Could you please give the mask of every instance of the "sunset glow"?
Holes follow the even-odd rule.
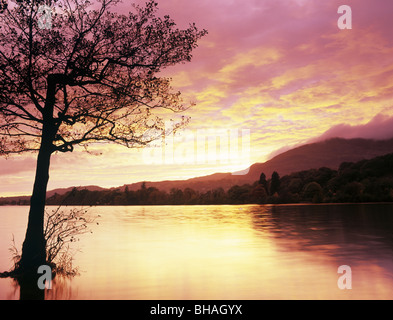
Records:
[[[182,92],[184,103],[196,103],[183,114],[192,118],[188,126],[177,134],[185,134],[175,146],[183,155],[182,161],[165,162],[165,157],[157,157],[153,163],[146,161],[143,149],[135,150],[113,145],[101,144],[91,146],[94,156],[77,148],[72,154],[55,154],[52,159],[49,189],[85,185],[97,185],[103,187],[114,187],[141,181],[178,180],[215,173],[241,170],[256,162],[266,161],[269,155],[276,150],[314,140],[321,136],[326,137],[334,136],[376,138],[392,138],[393,56],[392,22],[393,4],[390,0],[366,0],[346,1],[353,11],[353,27],[349,30],[340,30],[336,24],[340,15],[336,11],[343,1],[287,0],[216,0],[167,0],[159,2],[160,15],[169,14],[180,28],[186,28],[190,22],[195,22],[197,26],[208,30],[208,35],[200,40],[191,62],[163,70],[163,75],[171,77],[174,90]],[[195,143],[198,130],[219,130],[236,131],[249,130],[250,152],[246,154],[238,153],[235,158],[219,161],[214,154],[219,146],[209,149],[204,163],[196,161],[199,153]],[[0,160],[0,173],[2,180],[0,196],[27,195],[32,191],[36,154],[25,154]],[[123,1],[117,9],[123,13],[132,10],[129,1]]]
[[[144,300],[140,318],[163,315],[247,315],[260,313],[261,308],[249,309],[245,300],[384,300],[393,298],[393,75],[392,0],[326,0],[0,0],[0,300]],[[140,310],[131,307],[133,316]]]

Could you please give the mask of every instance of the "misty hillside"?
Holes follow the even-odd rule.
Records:
[[[245,178],[249,181],[253,181],[258,180],[261,172],[264,172],[268,178],[275,170],[282,176],[293,172],[323,167],[327,167],[333,169],[337,169],[342,162],[354,162],[365,159],[370,159],[393,152],[393,139],[385,140],[349,139],[335,138],[324,141],[305,145],[290,150],[276,156],[272,159],[264,163],[257,163],[251,166],[249,172]]]

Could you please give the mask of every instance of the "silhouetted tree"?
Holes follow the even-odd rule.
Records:
[[[195,190],[194,190],[190,188],[185,188],[183,192],[183,195],[185,204],[196,204],[197,196],[198,196]]]
[[[270,195],[275,195],[273,194],[278,193],[280,186],[280,179],[279,175],[275,170],[272,174],[271,180],[270,183]]]
[[[240,186],[236,185],[232,187],[227,192],[230,203],[235,204],[241,204],[246,203],[248,202],[251,189],[250,185],[244,185]]]
[[[267,193],[265,187],[262,185],[264,184],[259,184],[251,191],[250,198],[251,202],[261,204],[266,203],[267,199]]]
[[[288,184],[288,188],[291,193],[296,194],[294,193],[299,193],[301,192],[303,187],[303,183],[301,179],[296,177],[291,179],[290,179]]]
[[[126,187],[124,193],[117,190],[92,191],[75,189],[64,195],[56,194],[48,199],[48,204],[72,204],[76,205],[107,204],[126,204],[130,205],[147,204],[228,204],[255,203],[296,203],[304,201],[309,202],[355,202],[364,201],[368,202],[383,201],[393,201],[393,153],[384,156],[349,164],[344,164],[340,173],[336,170],[326,168],[314,169],[291,173],[282,177],[277,176],[269,181],[271,186],[275,179],[279,181],[279,192],[269,196],[259,180],[252,185],[232,186],[226,193],[222,187],[202,192],[196,191],[190,188],[181,189],[173,189],[169,195],[165,192],[152,187],[147,187],[144,183],[138,191],[131,191]],[[1,199],[0,204],[24,204],[23,200]]]
[[[6,0],[0,0],[0,13],[3,13],[5,9],[6,10],[8,6],[8,1]]]
[[[143,182],[139,190],[137,190],[137,196],[139,204],[146,204],[148,196],[148,193],[147,189],[146,184],[147,183]]]
[[[214,204],[223,204],[227,202],[226,195],[224,189],[220,187],[221,188],[217,188],[212,191],[212,200]]]
[[[184,110],[179,93],[172,90],[169,79],[160,76],[159,72],[164,68],[191,60],[191,53],[200,38],[206,34],[205,30],[199,31],[194,24],[183,30],[177,29],[174,21],[167,16],[162,18],[156,15],[157,2],[149,0],[144,7],[134,5],[132,14],[126,15],[111,12],[112,6],[117,4],[119,0],[101,0],[93,6],[88,0],[61,0],[55,1],[28,0],[15,2],[14,6],[3,7],[0,19],[0,154],[7,155],[29,151],[38,151],[35,180],[31,199],[27,230],[23,245],[19,271],[36,272],[38,266],[45,263],[45,242],[43,232],[45,202],[51,155],[56,152],[72,152],[77,144],[86,147],[90,143],[102,141],[117,143],[129,147],[140,147],[161,136],[164,131],[164,122],[161,116],[154,113],[156,109],[172,110],[176,112]],[[41,29],[38,24],[39,4],[54,4],[57,14],[53,15],[50,29]],[[188,118],[183,118],[172,130],[187,123]]]
[[[183,204],[184,202],[184,195],[182,190],[177,188],[172,188],[170,191],[170,195],[169,195],[171,200],[171,204],[178,205]]]
[[[266,175],[262,172],[259,179],[258,183],[264,187],[266,191],[267,189],[268,191],[268,183],[266,177]]]
[[[310,201],[314,203],[318,203],[322,201],[323,197],[322,188],[317,182],[310,182],[305,186],[304,195],[304,199],[308,201]]]

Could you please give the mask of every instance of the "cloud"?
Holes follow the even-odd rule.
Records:
[[[30,171],[33,175],[35,167],[36,161],[36,159],[32,156],[27,155],[23,156],[13,156],[7,159],[3,158],[0,158],[0,176],[13,175],[17,175]]]
[[[267,157],[267,159],[271,159],[278,155],[307,143],[314,143],[334,138],[338,138],[351,139],[358,138],[378,140],[385,140],[393,138],[393,116],[378,114],[371,120],[368,123],[360,125],[352,125],[343,123],[334,126],[319,136],[306,141],[284,146],[271,152]]]
[[[393,137],[393,40],[391,36],[391,13],[393,9],[393,2],[388,0],[348,0],[346,4],[352,6],[353,18],[353,30],[339,30],[337,26],[337,8],[344,3],[340,0],[319,1],[315,0],[186,0],[159,1],[159,15],[169,14],[180,28],[187,28],[190,22],[195,22],[198,28],[209,30],[208,35],[200,40],[190,63],[178,65],[163,70],[161,75],[171,77],[174,90],[181,90],[186,106],[190,100],[197,104],[184,114],[192,117],[188,130],[196,130],[206,128],[251,129],[252,162],[262,162],[271,151],[292,146],[337,136],[348,138],[359,137],[381,139]],[[52,159],[50,187],[86,184],[119,185],[144,180],[189,177],[223,171],[217,166],[194,167],[188,166],[148,167],[144,165],[142,156],[134,150],[126,150],[111,146],[101,146],[103,154],[100,158],[77,152],[57,155]],[[0,160],[0,175],[8,181],[2,192],[22,189],[24,180],[29,193],[34,175],[35,157]],[[117,9],[123,13],[133,10],[129,1],[123,1]],[[147,0],[132,0],[143,5]]]
[[[346,139],[359,138],[380,140],[384,140],[393,138],[393,116],[378,114],[372,120],[365,124],[359,125],[351,125],[343,123],[335,126],[328,130],[317,138],[310,140],[315,142],[337,137]]]

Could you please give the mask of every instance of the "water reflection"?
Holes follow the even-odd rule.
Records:
[[[48,288],[48,284],[44,289],[39,289],[38,282],[42,283],[41,274],[25,274],[22,276],[15,277],[7,272],[0,273],[0,278],[2,281],[0,284],[0,293],[2,293],[1,299],[12,300],[18,299],[21,300],[43,300],[72,299],[75,295],[70,285],[74,276],[58,275],[52,274],[51,284],[51,288]],[[9,289],[8,293],[2,292],[5,288]],[[4,286],[5,282],[8,285]]]
[[[37,277],[31,276],[18,280],[14,282],[19,285],[20,295],[20,300],[44,300],[45,298],[45,290],[40,290],[37,284],[38,280],[38,275]]]
[[[192,206],[116,207],[100,207],[94,208],[101,217],[100,225],[94,227],[93,234],[81,238],[81,253],[76,256],[75,262],[82,274],[71,279],[56,277],[51,290],[45,290],[45,299],[282,299],[393,299],[393,205],[376,205],[293,205],[259,206],[255,205],[239,206]],[[337,267],[344,264],[351,265],[353,272],[353,290],[339,290],[337,286]],[[18,298],[7,283],[0,279],[0,299]],[[5,252],[2,247],[0,251],[1,263]]]
[[[354,288],[347,293],[337,291],[333,299],[342,297],[346,299],[393,299],[393,208],[391,204],[364,204],[358,205],[348,204],[346,205],[324,205],[272,206],[268,208],[264,207],[259,210],[253,209],[253,222],[256,229],[263,233],[267,229],[282,255],[304,253],[316,261],[320,261],[324,264],[309,271],[320,274],[318,269],[331,264],[331,270],[336,270],[339,265],[349,265],[356,280]],[[302,262],[307,265],[307,258]],[[326,298],[327,293],[322,297]]]
[[[318,205],[278,206],[264,207],[260,210],[253,208],[253,221],[256,229],[262,231],[268,230],[281,246],[290,251],[309,251],[321,253],[335,257],[340,260],[344,257],[355,262],[367,261],[371,258],[393,257],[393,216],[392,205],[380,204],[369,204],[349,205]]]

